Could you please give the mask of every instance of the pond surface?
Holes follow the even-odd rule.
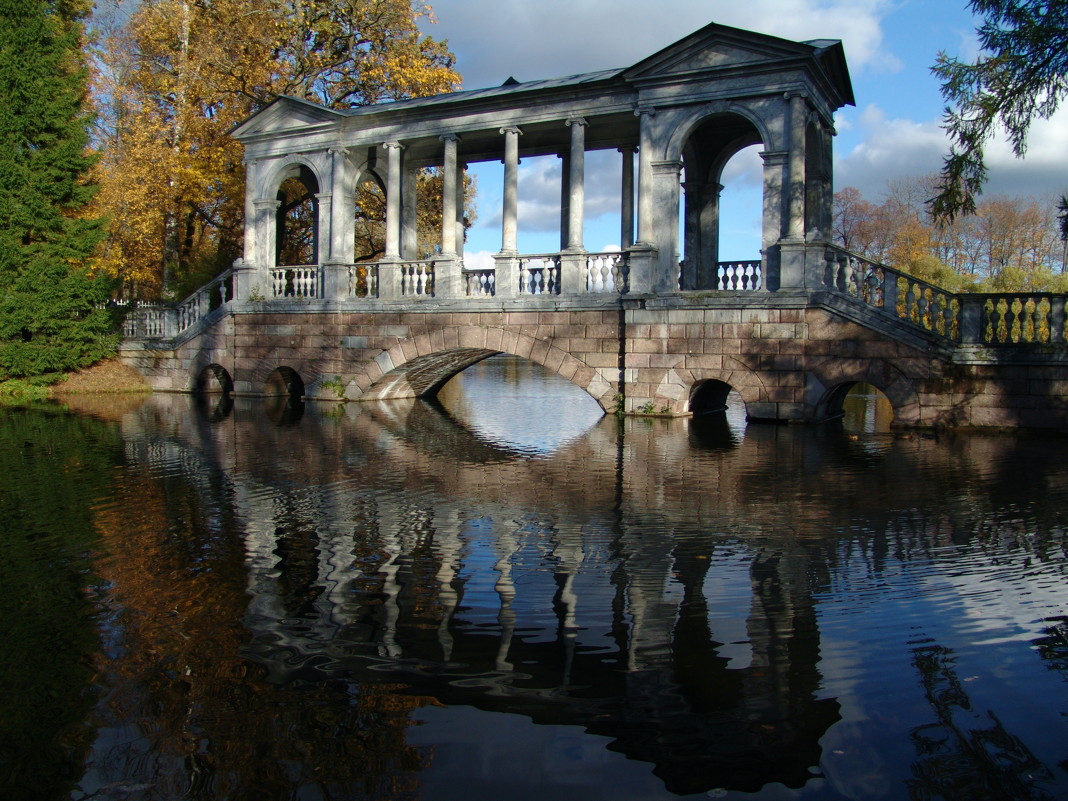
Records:
[[[7,799],[465,799],[667,799],[681,796],[774,799],[1051,799],[1068,797],[1068,466],[1061,437],[879,433],[872,413],[847,412],[845,427],[746,426],[740,408],[696,420],[602,418],[593,402],[524,362],[497,358],[471,368],[434,403],[283,406],[247,398],[198,404],[182,395],[75,413],[55,407],[0,410],[0,643],[0,797]]]

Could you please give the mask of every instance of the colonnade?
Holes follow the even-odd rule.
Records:
[[[709,67],[666,72],[660,61],[672,47],[628,69],[528,84],[511,82],[496,88],[372,106],[353,112],[334,111],[282,97],[234,133],[246,144],[249,176],[243,286],[247,289],[277,266],[275,232],[279,184],[299,174],[313,175],[319,227],[317,266],[324,271],[319,297],[344,299],[345,288],[325,274],[354,264],[354,200],[358,183],[371,178],[383,188],[386,203],[384,255],[378,262],[380,296],[399,290],[387,277],[393,266],[416,261],[431,262],[435,297],[462,297],[465,168],[469,163],[503,161],[500,250],[495,254],[495,295],[508,298],[523,290],[518,282],[519,166],[521,157],[555,155],[562,159],[560,249],[553,259],[559,272],[555,292],[587,293],[585,227],[586,151],[614,149],[622,153],[619,183],[620,239],[629,271],[625,292],[658,294],[719,287],[718,225],[723,168],[732,155],[752,144],[763,146],[762,252],[757,254],[761,291],[804,286],[808,244],[829,242],[832,192],[830,165],[834,110],[852,100],[838,43],[786,43],[809,60],[785,59],[781,72],[728,73]],[[418,253],[416,185],[420,169],[438,167],[442,178],[442,227],[432,253]],[[716,63],[705,51],[716,51],[726,31],[755,48],[772,45],[772,38],[711,25],[678,44],[679,53],[702,53],[702,62]],[[680,281],[679,250],[686,251]],[[680,207],[684,234],[679,242]]]

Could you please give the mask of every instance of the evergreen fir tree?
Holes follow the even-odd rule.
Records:
[[[113,352],[117,341],[110,313],[95,306],[107,297],[107,284],[90,273],[87,264],[104,232],[99,221],[86,218],[83,211],[96,189],[86,180],[92,161],[87,152],[89,118],[86,111],[86,71],[82,53],[83,19],[89,7],[85,0],[0,0],[0,157],[0,380],[85,367]]]

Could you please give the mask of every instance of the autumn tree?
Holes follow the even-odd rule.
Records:
[[[89,118],[85,110],[86,73],[82,55],[83,18],[89,5],[78,0],[0,0],[3,24],[0,28],[0,379],[57,372],[87,366],[112,352],[116,343],[110,315],[95,305],[107,297],[107,286],[89,272],[88,261],[101,238],[101,226],[84,212],[95,190],[86,179],[91,162],[87,154]]]
[[[941,53],[933,70],[942,82],[942,93],[948,104],[944,125],[952,144],[944,163],[937,194],[931,200],[931,213],[942,223],[962,214],[973,213],[986,178],[985,147],[999,127],[1005,131],[1017,158],[1026,154],[1027,137],[1033,120],[1050,118],[1068,92],[1068,4],[1046,0],[970,0],[969,7],[984,19],[977,31],[981,53],[974,62],[967,63]]]
[[[420,2],[396,0],[144,0],[126,23],[104,37],[97,53],[102,124],[99,135],[105,157],[101,171],[101,207],[111,215],[111,225],[102,264],[125,281],[127,294],[152,294],[166,288],[176,293],[186,292],[229,265],[240,252],[243,228],[244,170],[241,147],[228,133],[239,123],[279,95],[295,96],[338,109],[451,91],[459,84],[447,46],[421,34],[416,23],[430,11]],[[361,194],[357,208],[374,208],[374,200]]]
[[[992,197],[977,204],[974,215],[960,216],[940,225],[932,216],[924,202],[937,178],[929,176],[892,182],[882,204],[870,203],[850,186],[835,195],[835,238],[845,247],[865,257],[886,264],[950,290],[1012,291],[1035,290],[1058,290],[1068,288],[1068,277],[1062,277],[1064,250],[1058,236],[1058,224],[1053,203],[1034,198]]]

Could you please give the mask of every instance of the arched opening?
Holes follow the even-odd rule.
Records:
[[[691,391],[688,410],[696,417],[712,414],[726,412],[728,405],[728,399],[732,390],[730,384],[717,380],[707,380],[695,384]]]
[[[549,369],[527,359],[503,353],[480,360],[452,377],[436,392],[436,400],[456,419],[483,439],[504,447],[532,455],[547,454],[583,434],[604,415],[600,405],[581,388]]]
[[[685,290],[756,289],[761,286],[759,245],[744,258],[731,255],[732,261],[724,261],[722,256],[743,249],[735,234],[737,210],[724,214],[724,179],[740,185],[747,181],[761,187],[752,177],[756,148],[761,142],[759,131],[751,121],[737,114],[715,114],[702,121],[690,135],[683,149],[683,186],[684,196],[681,213],[683,259],[681,264],[680,287]],[[761,227],[763,200],[754,209],[753,225]],[[733,200],[738,190],[733,187],[727,199]],[[731,220],[731,226],[724,226],[724,220]]]
[[[283,366],[277,368],[270,373],[265,381],[263,394],[267,397],[285,397],[299,399],[304,396],[304,383],[297,372],[291,368]]]
[[[745,403],[738,392],[725,382],[713,379],[700,382],[692,387],[688,408],[692,415],[689,427],[690,438],[693,443],[703,448],[733,447],[742,436],[746,425]]]
[[[266,412],[269,419],[277,425],[287,425],[295,422],[302,417],[304,410],[304,382],[292,368],[282,366],[271,372],[264,384],[264,393],[266,400]]]
[[[839,420],[844,431],[853,434],[889,433],[894,415],[892,404],[886,395],[874,385],[864,382],[849,382],[837,386],[830,390],[824,404],[826,418]]]
[[[216,363],[212,363],[203,368],[198,375],[195,387],[195,393],[199,395],[227,394],[232,392],[234,387],[232,378],[226,369]]]
[[[375,262],[385,254],[386,222],[386,195],[384,179],[372,170],[366,170],[361,175],[355,189],[354,213],[355,217],[354,234],[354,246],[355,262],[360,263]]]
[[[297,174],[285,178],[279,186],[277,197],[279,204],[277,215],[277,245],[276,266],[310,266],[318,263],[318,219],[319,205],[317,197],[319,190],[314,174],[305,166],[299,166]]]

